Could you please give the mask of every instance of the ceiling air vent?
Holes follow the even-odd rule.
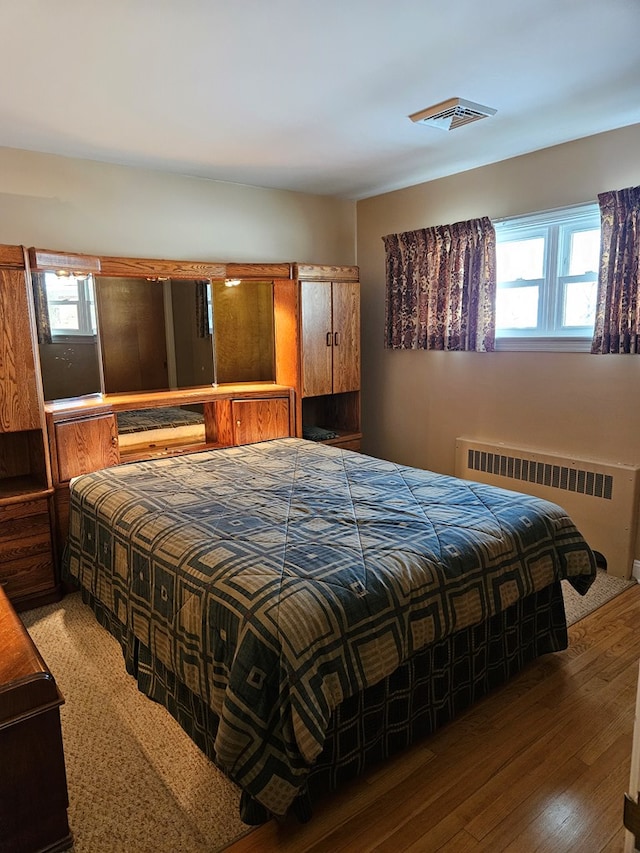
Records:
[[[459,98],[453,98],[410,115],[409,118],[414,122],[446,130],[451,130],[474,121],[494,115],[498,110]]]

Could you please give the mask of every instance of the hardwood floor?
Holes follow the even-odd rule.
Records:
[[[346,851],[471,853],[476,851],[522,853],[620,853],[624,847],[623,798],[628,788],[640,649],[640,584],[629,589],[569,629],[569,650],[541,658],[508,684],[500,688],[442,730],[315,805],[312,821],[302,826],[292,817],[281,823],[271,821],[227,848],[227,853],[336,853]]]

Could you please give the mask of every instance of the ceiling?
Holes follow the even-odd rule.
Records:
[[[445,176],[560,143],[640,122],[640,0],[486,0],[456,0],[227,0],[110,0],[99,4],[81,0],[0,0],[0,25],[3,36],[0,57],[0,145],[252,185],[357,199]],[[414,124],[408,115],[455,96],[497,109],[496,115],[449,131]]]

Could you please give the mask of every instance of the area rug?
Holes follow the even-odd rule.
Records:
[[[610,575],[606,571],[598,569],[596,579],[586,594],[582,596],[575,591],[568,581],[562,581],[563,595],[565,606],[567,625],[571,625],[580,620],[635,584],[636,580],[626,580]]]
[[[215,853],[250,830],[238,817],[239,789],[214,767],[167,712],[140,693],[133,678],[127,675],[119,644],[97,622],[91,610],[83,604],[78,592],[55,604],[20,614],[27,628],[65,698],[61,716],[70,805],[69,821],[74,837],[73,853]]]

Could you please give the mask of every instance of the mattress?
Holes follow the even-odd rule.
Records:
[[[587,590],[595,575],[595,561],[587,544],[562,508],[537,498],[408,467],[308,441],[290,438],[120,466],[77,478],[71,483],[70,528],[64,575],[77,582],[219,719],[215,740],[215,761],[251,796],[275,814],[284,814],[305,783],[310,770],[323,750],[332,713],[342,702],[384,679],[422,648],[484,621],[566,577],[580,593]]]

